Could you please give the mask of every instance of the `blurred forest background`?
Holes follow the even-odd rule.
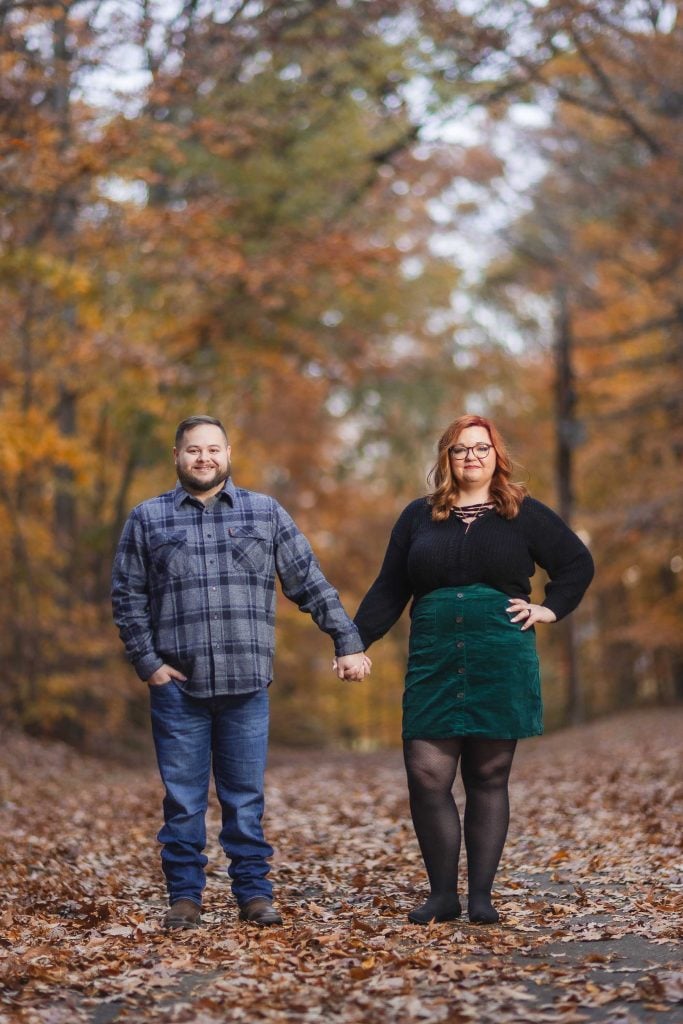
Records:
[[[0,594],[3,718],[21,728],[100,750],[133,741],[146,728],[146,691],[126,664],[109,612],[111,554],[129,508],[175,483],[170,451],[176,422],[199,411],[220,416],[230,428],[236,482],[277,496],[304,529],[351,613],[378,570],[391,525],[405,503],[424,491],[438,436],[452,417],[481,411],[499,422],[531,493],[561,511],[592,547],[599,573],[572,623],[540,631],[549,727],[634,704],[669,702],[683,697],[682,569],[683,351],[683,28],[679,4],[662,0],[110,0],[0,0]],[[284,599],[280,609],[272,733],[277,741],[368,746],[398,742],[407,621],[372,649],[372,680],[354,688],[333,678],[329,640]]]

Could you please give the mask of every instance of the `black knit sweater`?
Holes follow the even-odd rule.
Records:
[[[436,589],[477,584],[487,585],[512,597],[528,598],[536,563],[546,571],[550,579],[546,586],[543,604],[554,612],[558,620],[570,613],[579,603],[593,576],[593,560],[585,545],[554,511],[535,499],[526,496],[517,516],[509,521],[491,509],[468,527],[453,515],[447,521],[433,522],[427,498],[416,499],[406,507],[394,526],[380,573],[361,603],[354,621],[366,647],[384,635],[398,619],[412,596],[414,604],[419,598]]]

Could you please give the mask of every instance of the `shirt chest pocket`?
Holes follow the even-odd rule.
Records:
[[[190,554],[185,535],[181,533],[159,531],[152,535],[149,546],[152,565],[158,575],[169,577],[181,577],[187,575],[190,571]]]
[[[232,527],[229,531],[231,542],[232,560],[234,566],[252,572],[263,572],[266,566],[269,542],[267,537],[254,527]]]

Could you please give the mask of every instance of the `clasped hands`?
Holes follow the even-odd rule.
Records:
[[[337,675],[339,679],[356,681],[360,681],[370,675],[372,664],[371,659],[363,652],[341,656],[334,659],[332,665],[332,669]]]

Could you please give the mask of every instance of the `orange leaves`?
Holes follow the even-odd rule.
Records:
[[[514,779],[511,830],[495,892],[502,925],[486,929],[461,921],[422,928],[407,924],[405,913],[420,898],[426,882],[414,859],[416,843],[407,820],[404,771],[397,753],[361,756],[273,751],[268,779],[267,834],[278,850],[272,874],[285,926],[261,931],[240,923],[223,874],[224,860],[215,838],[221,821],[213,803],[209,815],[209,872],[204,911],[205,927],[195,932],[169,935],[158,928],[165,901],[154,836],[160,820],[161,791],[152,764],[127,769],[79,758],[59,744],[41,744],[6,734],[0,747],[0,842],[5,902],[0,939],[1,1008],[20,1020],[49,1024],[51,1007],[73,1003],[85,1022],[112,1005],[140,1024],[173,1021],[220,1023],[230,1014],[246,1020],[312,1020],[332,1016],[342,1024],[436,1021],[508,1024],[625,1019],[657,1006],[664,1024],[681,996],[681,972],[675,960],[679,897],[674,889],[676,804],[668,800],[668,821],[655,852],[635,827],[647,802],[678,776],[677,719],[670,712],[613,720],[520,745]],[[558,870],[572,863],[571,876],[551,881],[544,867],[557,853],[563,854]],[[361,891],[349,883],[361,864],[368,884]],[[590,865],[600,843],[608,871]],[[340,811],[353,799],[355,821]],[[672,873],[653,867],[654,853]],[[567,799],[579,812],[568,820]],[[560,829],[566,845],[556,848]]]
[[[369,977],[373,974],[376,962],[376,956],[370,956],[363,960],[358,966],[354,966],[349,969],[349,976],[355,980],[361,980]]]
[[[518,101],[533,83],[543,83],[541,107],[549,113],[547,124],[518,132],[518,139],[542,162],[542,176],[523,190],[528,209],[505,232],[512,258],[502,273],[492,264],[491,281],[526,337],[540,350],[546,348],[552,330],[542,314],[534,325],[533,302],[548,310],[559,287],[568,294],[567,321],[575,380],[563,387],[564,398],[576,398],[575,470],[576,526],[589,532],[597,569],[595,582],[575,620],[584,637],[582,675],[589,709],[596,712],[627,702],[673,698],[681,650],[681,630],[674,636],[673,623],[683,612],[683,591],[672,563],[680,547],[681,491],[674,482],[680,476],[681,420],[680,301],[683,259],[680,175],[683,159],[680,106],[674,110],[666,98],[678,89],[681,30],[657,21],[646,27],[622,5],[603,7],[602,3],[536,5],[531,18],[542,38],[552,39],[551,50],[524,56],[525,86],[512,89]],[[550,428],[553,412],[533,380],[536,359],[528,358],[523,391],[535,411],[536,422]],[[519,454],[536,480],[541,460],[536,431],[531,443],[520,437]],[[523,4],[507,5],[521,15]]]
[[[0,306],[5,331],[0,366],[0,429],[12,438],[0,458],[15,511],[0,506],[4,635],[0,653],[13,666],[6,684],[23,722],[84,737],[95,720],[106,729],[123,725],[129,695],[107,611],[108,562],[122,518],[132,504],[173,484],[169,447],[176,420],[199,409],[223,415],[236,437],[235,465],[238,484],[271,491],[297,516],[302,512],[319,533],[330,572],[354,578],[353,604],[370,578],[348,568],[354,559],[366,569],[364,526],[348,530],[350,513],[364,511],[353,492],[357,449],[363,432],[396,432],[417,452],[410,421],[438,420],[435,381],[450,400],[449,311],[456,271],[433,251],[430,201],[448,187],[454,169],[447,159],[413,158],[417,131],[402,100],[384,102],[411,73],[410,50],[383,39],[382,6],[307,5],[295,27],[279,0],[255,18],[248,4],[220,23],[194,5],[187,25],[177,31],[152,12],[138,24],[136,4],[105,27],[98,25],[96,7],[23,5],[2,21],[0,143],[3,174]],[[145,34],[155,36],[148,84],[126,102],[103,68],[118,67],[119,44],[145,62]],[[298,685],[318,669],[315,654],[300,663],[306,640],[294,649],[287,631],[282,655]],[[78,605],[93,609],[80,659],[73,626],[83,622]],[[375,486],[387,509],[396,499],[394,480]],[[310,735],[339,728],[334,706],[322,728],[310,718]],[[368,716],[355,698],[347,717]],[[404,258],[409,251],[417,260],[409,281]],[[488,173],[482,151],[476,171]],[[53,532],[54,518],[70,529]],[[391,682],[400,675],[392,657]],[[369,390],[372,403],[358,413]]]
[[[61,435],[54,421],[42,410],[33,407],[27,411],[7,408],[0,410],[0,427],[4,440],[0,450],[0,470],[7,484],[14,484],[20,475],[29,473],[32,467],[39,464],[46,467],[59,463],[67,463],[77,472],[87,464],[81,446]]]
[[[570,852],[562,848],[551,855],[546,862],[548,866],[553,866],[563,862],[570,858]]]
[[[533,484],[551,495],[550,374],[546,361],[548,298],[560,269],[574,288],[573,329],[586,343],[576,361],[587,440],[580,452],[581,499],[598,547],[600,607],[590,618],[596,708],[621,700],[624,675],[640,673],[643,693],[673,693],[681,591],[667,566],[675,563],[678,380],[675,318],[680,292],[680,147],[676,130],[678,34],[601,24],[587,51],[614,80],[615,94],[661,144],[661,153],[630,139],[629,128],[566,33],[578,17],[582,32],[595,24],[593,4],[508,4],[499,29],[486,24],[486,6],[470,17],[427,3],[400,43],[386,37],[387,4],[306,4],[294,25],[285,2],[274,0],[258,17],[247,3],[223,22],[193,3],[183,28],[123,15],[105,31],[93,21],[98,6],[22,4],[2,23],[0,143],[3,175],[0,307],[4,329],[0,371],[0,430],[10,438],[0,462],[33,542],[26,550],[2,507],[4,659],[15,667],[7,684],[19,705],[53,674],[51,708],[68,703],[70,721],[81,716],[63,681],[75,673],[73,640],[48,655],[34,618],[32,589],[15,594],[25,568],[40,577],[43,556],[62,569],[63,580],[43,581],[42,629],[56,638],[71,632],[63,609],[81,600],[98,609],[92,666],[74,681],[74,691],[101,700],[95,680],[119,666],[106,606],[106,581],[113,540],[127,508],[174,482],[168,451],[174,423],[201,408],[222,415],[234,431],[237,482],[273,492],[311,531],[332,579],[352,608],[369,583],[400,504],[423,489],[426,454],[456,406],[472,401],[502,412]],[[486,311],[474,279],[483,260],[472,240],[456,235],[468,210],[481,209],[487,240],[515,183],[505,177],[505,127],[488,136],[475,110],[470,148],[438,142],[440,113],[501,86],[497,118],[518,98],[530,110],[537,73],[551,91],[571,89],[580,104],[558,103],[553,124],[524,132],[523,146],[537,147],[540,168],[518,174],[531,205],[515,260],[500,272],[509,312],[518,317],[520,346],[539,315],[539,351],[517,357],[481,339],[508,326]],[[386,641],[374,703],[355,694],[347,700],[321,693],[316,722],[303,681],[319,671],[319,649],[305,637],[285,620],[281,641],[282,673],[294,696],[289,706],[307,710],[306,735],[369,743],[396,737],[403,653],[399,638]],[[115,64],[120,42],[143,59],[146,32],[155,39],[148,85],[129,103],[105,107],[90,75]],[[619,671],[600,663],[604,636],[627,652]],[[635,572],[643,582],[611,621],[615,593]],[[51,535],[55,510],[72,510],[70,544]],[[521,45],[547,39],[517,83]],[[632,341],[611,343],[613,335],[662,318]],[[405,104],[416,73],[425,87],[423,99]],[[36,729],[46,711],[43,704],[26,711]],[[495,196],[493,220],[485,213],[487,188]],[[643,651],[657,667],[635,668]],[[9,638],[23,636],[21,658]],[[534,189],[542,164],[550,173]]]

